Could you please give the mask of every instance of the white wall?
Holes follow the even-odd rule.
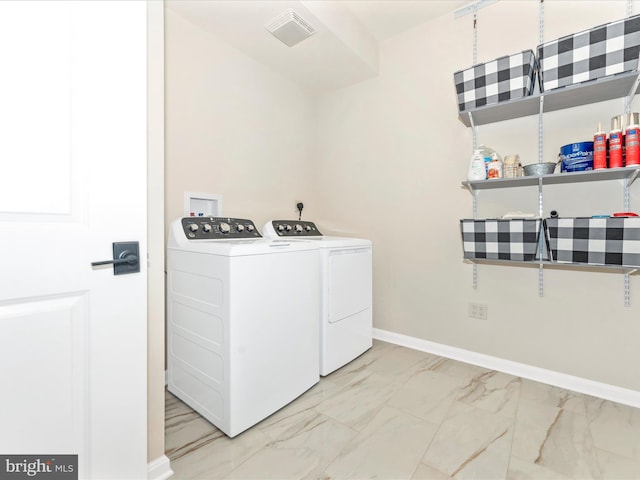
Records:
[[[459,184],[465,177],[472,146],[472,132],[458,120],[452,72],[472,66],[472,16],[456,20],[449,14],[381,43],[379,78],[324,95],[319,103],[317,180],[323,208],[320,216],[374,240],[374,324],[378,328],[639,391],[640,381],[635,366],[640,360],[637,340],[640,335],[640,281],[632,276],[632,308],[623,306],[623,275],[550,269],[544,271],[544,298],[538,297],[538,271],[534,268],[480,265],[477,291],[472,288],[472,265],[463,264],[458,219],[472,217],[472,196]],[[478,11],[478,62],[482,62],[538,45],[538,1],[503,1]],[[545,115],[545,161],[554,161],[561,145],[591,139],[599,120],[608,128],[610,117],[622,111],[622,99]],[[608,2],[605,10],[599,2],[545,1],[545,40],[549,40],[626,16],[626,2]],[[567,217],[622,210],[622,187],[618,181],[607,185],[556,186],[546,190],[545,212],[555,209]],[[537,116],[478,128],[478,143],[485,143],[503,153],[519,153],[524,163],[537,162]],[[512,210],[537,212],[537,188],[480,192],[479,216],[497,216]],[[468,319],[468,301],[488,304],[488,321]],[[640,210],[637,186],[633,185],[632,209]]]
[[[223,194],[223,215],[253,219],[261,230],[265,221],[274,218],[290,218],[297,214],[296,203],[301,200],[305,203],[305,213],[313,211],[314,206],[308,189],[311,182],[310,169],[315,161],[315,107],[313,99],[299,87],[185,20],[169,9],[166,13],[166,219],[169,223],[183,215],[183,196],[185,191]]]

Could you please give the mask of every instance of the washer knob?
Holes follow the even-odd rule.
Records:
[[[203,227],[204,232],[208,233],[211,232],[212,228],[210,224],[204,224]]]
[[[311,227],[310,225],[306,225],[305,228],[306,231],[309,232],[313,229]]]
[[[284,225],[280,224],[279,225],[278,223],[277,230],[281,232],[284,231],[285,227]]]
[[[303,229],[301,225],[297,224],[296,224],[294,228],[295,228],[296,233],[299,233],[303,231]]]
[[[289,231],[293,230],[292,229],[291,225],[286,224],[288,225],[286,225],[286,230]]]
[[[249,232],[253,232],[255,229],[254,225],[250,224],[248,226],[247,224],[247,229]]]
[[[229,224],[225,222],[221,222],[219,226],[221,233],[226,234],[230,233],[231,229],[230,225]]]
[[[239,232],[245,231],[243,230],[245,229],[244,225],[240,224],[236,224],[236,230]]]
[[[197,224],[193,223],[190,224],[189,225],[189,229],[193,232],[197,231],[199,228],[200,227]]]

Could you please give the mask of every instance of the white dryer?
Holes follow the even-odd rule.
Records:
[[[320,309],[319,313],[320,333],[320,375],[325,376],[348,363],[372,347],[372,242],[366,239],[330,236],[324,236],[313,222],[289,220],[274,220],[266,223],[262,233],[268,238],[296,241],[315,244],[320,248]]]
[[[286,405],[319,381],[319,329],[316,313],[319,307],[319,249],[309,242],[274,241],[262,238],[251,220],[214,217],[186,217],[171,223],[167,248],[167,329],[168,389],[230,437],[235,436]]]

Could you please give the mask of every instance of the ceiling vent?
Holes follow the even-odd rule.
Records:
[[[306,21],[292,9],[288,9],[273,19],[272,21],[265,25],[266,29],[283,43],[290,47],[295,45],[307,38],[316,33],[316,29]]]

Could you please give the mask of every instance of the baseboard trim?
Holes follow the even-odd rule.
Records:
[[[174,473],[170,467],[170,459],[164,455],[159,457],[148,464],[148,469],[147,480],[165,480],[171,477]]]
[[[631,390],[620,387],[533,366],[454,347],[380,329],[374,328],[373,335],[375,339],[460,361],[520,377],[608,400],[634,407],[640,409],[640,391]]]

